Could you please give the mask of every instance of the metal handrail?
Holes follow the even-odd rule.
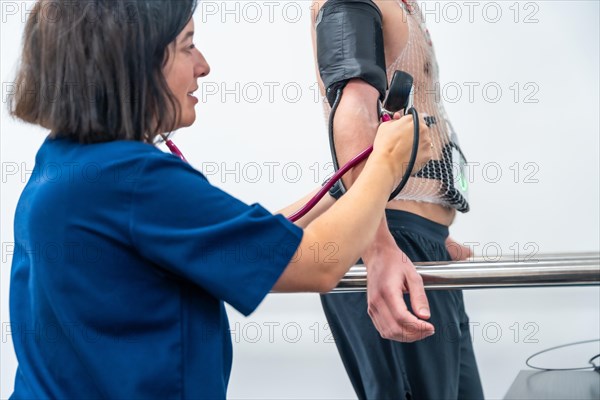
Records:
[[[515,260],[508,258],[502,258],[497,261],[488,261],[478,258],[471,261],[414,263],[418,272],[423,279],[425,289],[432,290],[498,288],[517,287],[563,286],[581,286],[600,285],[600,253],[565,253],[556,254],[537,255],[530,259]],[[362,292],[366,290],[367,276],[366,266],[359,264],[351,268],[333,292]]]

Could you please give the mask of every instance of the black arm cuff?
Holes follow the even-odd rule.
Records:
[[[370,0],[328,0],[317,15],[316,28],[317,56],[320,75],[325,87],[328,100],[332,104],[338,88],[343,87],[351,79],[358,78],[365,81],[377,89],[380,95],[380,101],[385,98],[387,83],[382,25],[382,16],[378,7]]]

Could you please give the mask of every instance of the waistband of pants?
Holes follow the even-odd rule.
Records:
[[[399,230],[411,232],[421,235],[435,241],[438,241],[444,243],[449,234],[449,229],[448,227],[418,215],[405,211],[400,210],[386,209],[385,211],[388,224],[390,230]]]

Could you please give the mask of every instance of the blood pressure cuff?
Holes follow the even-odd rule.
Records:
[[[317,58],[320,75],[325,87],[328,101],[333,104],[338,90],[343,88],[350,79],[359,78],[367,82],[378,90],[381,102],[385,98],[387,83],[382,25],[382,15],[378,7],[370,0],[328,0],[317,15],[316,26]]]

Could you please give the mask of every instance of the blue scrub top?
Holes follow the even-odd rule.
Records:
[[[36,157],[36,165],[18,203],[15,219],[15,247],[11,274],[10,307],[12,337],[19,365],[12,398],[109,398],[130,399],[153,398],[193,398],[224,399],[231,369],[232,346],[224,301],[247,316],[255,309],[270,290],[293,256],[301,240],[302,230],[279,215],[273,215],[257,204],[247,205],[211,185],[202,174],[174,156],[142,142],[122,141],[84,145],[65,139],[46,139]]]

